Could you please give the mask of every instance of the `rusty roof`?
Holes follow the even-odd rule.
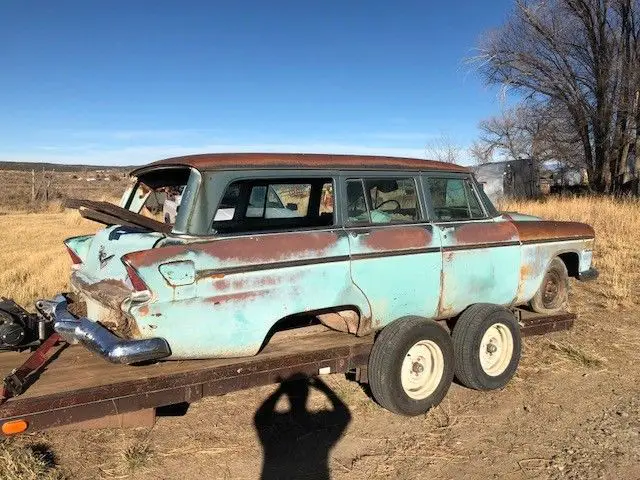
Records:
[[[455,172],[469,172],[469,168],[458,165],[429,160],[397,157],[361,155],[288,153],[214,153],[183,156],[160,160],[134,170],[131,174],[136,175],[154,167],[169,166],[185,166],[195,168],[199,170],[234,169],[256,169],[275,168],[290,169],[307,168],[330,169],[381,169],[404,170],[435,170]]]

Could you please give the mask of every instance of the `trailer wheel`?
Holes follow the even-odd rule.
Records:
[[[404,317],[395,321],[383,329],[375,340],[370,356],[368,368],[369,384],[374,397],[379,404],[392,412],[408,416],[418,415],[439,404],[446,394],[453,380],[453,346],[450,337],[444,328],[432,321],[418,317]]]
[[[569,278],[567,269],[565,264],[559,257],[555,257],[550,263],[544,276],[540,287],[530,302],[530,306],[534,312],[551,315],[566,310],[568,300],[569,284]]]
[[[514,315],[507,309],[501,306],[493,304],[474,304],[465,310],[458,319],[453,329],[452,338],[455,355],[455,375],[459,382],[468,387],[479,390],[490,390],[502,388],[508,383],[515,373],[519,363],[521,352],[521,339],[519,325]]]

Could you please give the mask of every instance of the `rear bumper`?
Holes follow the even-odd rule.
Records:
[[[152,338],[136,340],[122,339],[116,336],[103,326],[84,317],[77,318],[68,311],[66,297],[59,295],[51,300],[41,300],[36,303],[38,310],[53,321],[54,329],[59,334],[67,341],[72,344],[80,343],[87,348],[112,363],[127,364],[156,360],[167,357],[172,353],[168,344],[163,338]]]
[[[582,272],[579,272],[578,276],[578,280],[583,281],[589,281],[594,280],[598,278],[599,274],[598,270],[594,268],[591,268],[587,270]]]

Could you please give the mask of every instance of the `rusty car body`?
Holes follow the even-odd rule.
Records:
[[[336,155],[285,154],[206,154],[167,159],[133,170],[133,181],[118,207],[100,202],[78,201],[69,203],[85,217],[107,225],[95,234],[65,240],[74,264],[71,279],[74,295],[58,297],[42,305],[55,321],[55,330],[71,342],[83,344],[114,363],[131,363],[154,360],[250,356],[256,354],[282,322],[298,317],[314,317],[333,329],[361,337],[376,332],[397,319],[413,315],[438,320],[454,318],[471,305],[482,302],[509,307],[525,305],[541,294],[549,311],[565,308],[564,301],[553,303],[562,279],[549,278],[550,262],[560,258],[569,276],[584,280],[597,274],[591,265],[595,231],[583,223],[547,221],[524,215],[498,213],[466,167],[416,159]],[[149,198],[168,188],[182,189],[181,203],[172,225],[139,214]]]

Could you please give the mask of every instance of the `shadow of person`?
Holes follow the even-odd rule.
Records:
[[[258,409],[254,418],[254,424],[263,447],[262,480],[285,479],[329,479],[328,457],[332,448],[341,437],[351,419],[351,415],[348,408],[330,388],[318,378],[308,378],[293,377],[282,382],[279,387]],[[331,403],[332,409],[313,412],[307,411],[307,402],[310,386],[324,393]],[[288,411],[278,412],[275,408],[280,398],[287,395],[290,407]]]

